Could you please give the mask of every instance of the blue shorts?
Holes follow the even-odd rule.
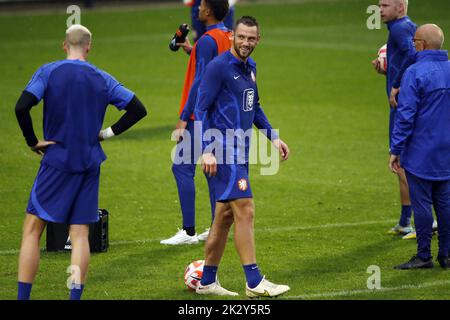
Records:
[[[242,198],[253,198],[248,177],[248,165],[231,164],[218,164],[216,176],[211,178],[211,183],[213,187],[217,202],[225,202]]]
[[[94,169],[83,173],[72,173],[64,172],[42,163],[33,186],[27,208],[27,213],[35,215],[41,219],[48,222],[72,224],[88,224],[97,222],[99,218],[98,213],[98,199],[99,185],[100,167]]]

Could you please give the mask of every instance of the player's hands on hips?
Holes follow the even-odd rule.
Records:
[[[400,157],[396,155],[390,155],[389,163],[389,167],[392,172],[398,174],[400,169],[401,169],[400,162]]]
[[[35,146],[31,147],[31,150],[36,153],[42,156],[45,152],[48,146],[51,145],[55,144],[55,142],[53,141],[38,141],[38,142]]]
[[[181,47],[189,56],[193,48],[188,37],[186,37],[185,41],[182,43],[176,43],[176,45],[180,47]]]
[[[288,145],[285,143],[280,139],[274,139],[273,142],[274,146],[279,150],[280,156],[281,156],[283,160],[288,160],[290,151]]]
[[[213,153],[206,153],[202,155],[201,162],[202,169],[204,173],[210,176],[215,176],[217,172],[217,161]]]
[[[175,132],[175,139],[177,143],[183,140],[183,138],[184,132],[187,126],[187,121],[179,120],[177,124],[176,123]]]
[[[390,105],[394,108],[396,108],[398,105],[396,98],[399,92],[400,92],[400,88],[392,88],[391,91],[389,101]]]
[[[386,72],[381,69],[380,61],[377,59],[379,58],[372,60],[372,65],[373,65],[375,69],[379,74],[386,75]]]

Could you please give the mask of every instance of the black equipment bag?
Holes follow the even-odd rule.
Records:
[[[108,225],[108,218],[109,214],[106,209],[99,209],[99,221],[89,225],[89,243],[91,252],[106,252],[109,246]],[[71,251],[72,247],[69,235],[69,225],[53,223],[49,222],[47,225],[47,229],[46,248],[48,252],[58,252]]]

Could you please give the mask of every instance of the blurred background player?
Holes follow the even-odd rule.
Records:
[[[252,129],[253,122],[258,129],[264,129],[267,136],[279,151],[283,160],[287,160],[289,155],[288,146],[280,140],[273,130],[260,105],[256,80],[256,63],[249,57],[260,40],[258,22],[252,17],[245,16],[238,20],[234,29],[232,48],[212,61],[208,66],[199,88],[197,103],[195,109],[196,120],[202,120],[202,131],[209,129],[219,129],[223,137],[221,145],[222,150],[210,150],[210,146],[203,145],[202,166],[205,173],[212,176],[211,180],[216,197],[216,215],[205,248],[205,263],[200,286],[196,290],[197,294],[234,296],[238,294],[224,289],[217,280],[217,270],[227,242],[230,227],[234,222],[234,243],[241,260],[246,277],[246,295],[253,298],[261,296],[272,297],[280,295],[291,289],[287,286],[271,283],[261,275],[256,260],[254,237],[254,206],[253,197],[248,178],[248,167],[250,139],[246,139],[245,132]],[[234,130],[236,138],[229,143],[226,138],[227,130]],[[222,152],[222,157],[215,157]],[[243,160],[244,164],[238,164]]]
[[[417,234],[417,254],[409,261],[396,267],[398,269],[432,268],[431,244],[433,219],[432,205],[435,209],[438,222],[439,244],[438,261],[441,266],[446,269],[450,266],[448,259],[450,246],[450,137],[448,133],[450,125],[450,64],[447,51],[443,51],[444,35],[442,30],[436,25],[427,24],[418,28],[414,38],[415,46],[417,50],[417,62],[407,70],[402,80],[398,107],[392,139],[390,167],[393,172],[397,172],[401,165],[404,169],[408,180]]]
[[[194,43],[206,32],[206,26],[203,22],[199,20],[199,9],[201,0],[184,0],[184,4],[191,7],[191,25],[194,32]],[[235,8],[234,7],[238,0],[229,0],[229,12],[223,20],[226,27],[231,30],[233,29],[234,17]]]
[[[180,106],[180,118],[176,126],[177,141],[180,142],[183,138],[184,130],[188,131],[191,142],[189,151],[184,147],[182,151],[177,145],[176,157],[183,158],[183,152],[191,152],[189,163],[179,161],[173,164],[172,169],[177,185],[183,221],[183,228],[170,238],[161,241],[161,244],[171,245],[194,244],[207,239],[209,229],[197,236],[195,229],[195,173],[197,160],[194,152],[195,148],[194,121],[193,113],[197,97],[197,91],[205,69],[208,63],[219,54],[230,49],[231,45],[231,31],[224,26],[223,19],[227,14],[229,6],[228,0],[202,0],[199,9],[199,20],[207,26],[207,32],[191,47],[188,39],[183,43],[179,44],[190,56],[184,84]],[[207,176],[210,198],[212,220],[214,217],[215,199]]]
[[[399,91],[400,84],[403,74],[408,67],[415,62],[415,50],[412,40],[416,30],[416,26],[407,15],[408,4],[408,0],[379,0],[382,23],[386,23],[389,31],[389,36],[387,44],[387,69],[386,73],[381,70],[379,59],[372,61],[375,68],[380,74],[386,74],[386,87],[390,105],[389,136],[389,145],[391,148],[391,137],[395,119],[397,103],[396,98]],[[400,219],[397,225],[387,232],[391,234],[395,234],[408,235],[404,238],[412,238],[415,230],[411,225],[411,218],[412,212],[407,181],[404,170],[400,168],[397,172],[399,180],[401,206],[401,212]]]
[[[72,281],[70,299],[79,300],[82,294],[89,264],[90,252],[88,237],[90,224],[98,221],[98,201],[100,165],[106,158],[99,141],[122,133],[146,115],[146,109],[135,95],[111,76],[86,61],[91,47],[91,32],[82,25],[74,25],[67,29],[64,43],[67,59],[47,64],[38,69],[18,100],[15,111],[21,129],[28,145],[33,151],[43,156],[40,167],[31,192],[24,223],[18,270],[18,300],[29,300],[33,281],[38,270],[40,255],[39,241],[47,222],[70,224],[70,238],[72,243],[71,266],[78,268]],[[39,141],[34,132],[29,110],[44,99],[44,114],[43,127],[45,141]],[[108,104],[113,104],[120,110],[127,111],[114,126],[100,131]]]

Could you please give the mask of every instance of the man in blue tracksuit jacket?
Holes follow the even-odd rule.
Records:
[[[442,31],[437,25],[427,24],[418,29],[413,40],[417,51],[416,63],[407,69],[401,83],[399,102],[392,137],[391,155],[389,164],[392,171],[397,172],[402,166],[406,173],[414,215],[417,235],[418,250],[417,255],[407,262],[396,267],[400,269],[433,268],[431,245],[433,217],[431,205],[435,209],[438,222],[439,243],[438,262],[444,268],[448,268],[450,264],[448,259],[450,236],[450,137],[449,133],[450,123],[450,64],[447,51],[442,51],[444,36]]]

